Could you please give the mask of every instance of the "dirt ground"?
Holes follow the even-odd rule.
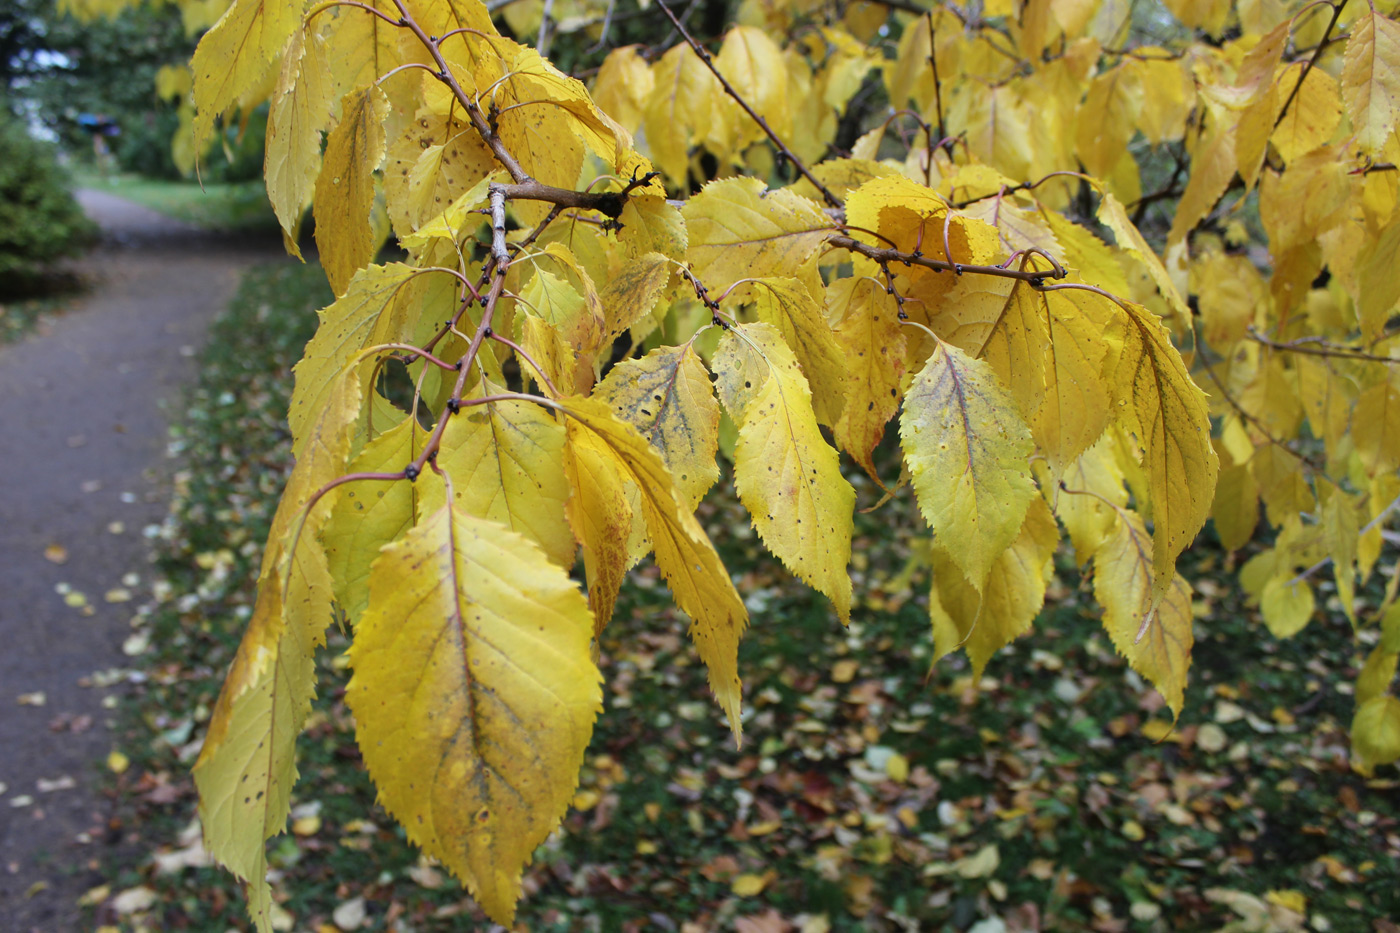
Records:
[[[173,461],[167,454],[167,426],[178,413],[209,323],[228,302],[244,266],[278,256],[281,244],[202,233],[110,195],[83,191],[79,200],[104,231],[103,245],[79,267],[92,284],[90,295],[32,337],[0,350],[0,650],[0,931],[55,933],[80,929],[79,896],[104,880],[95,869],[123,835],[109,826],[109,803],[95,790],[113,745],[108,725],[121,678],[111,674],[133,663],[122,647],[131,634],[129,622],[149,583],[147,528],[165,518]]]

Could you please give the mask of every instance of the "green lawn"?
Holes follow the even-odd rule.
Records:
[[[1400,817],[1394,768],[1369,781],[1349,770],[1346,734],[1359,651],[1339,614],[1323,613],[1290,642],[1272,640],[1232,583],[1239,561],[1205,542],[1183,557],[1183,572],[1196,583],[1197,643],[1185,713],[1173,733],[1159,697],[1116,657],[1081,577],[1066,558],[1035,631],[993,660],[978,686],[959,655],[931,665],[926,572],[909,560],[924,532],[907,491],[875,514],[857,516],[853,624],[843,630],[829,607],[762,553],[730,485],[720,484],[700,509],[754,616],[740,653],[748,714],[743,748],[736,749],[663,583],[649,562],[634,572],[601,643],[606,698],[572,811],[527,872],[521,930],[786,930],[1164,931],[1173,930],[1379,930],[1400,912]],[[315,266],[286,265],[254,271],[202,357],[203,378],[177,439],[188,458],[174,514],[162,533],[154,597],[136,637],[148,645],[118,738],[129,763],[115,779],[123,831],[141,835],[152,861],[115,867],[95,901],[144,885],[156,894],[150,910],[121,918],[121,930],[244,930],[244,895],[229,874],[199,864],[190,768],[221,678],[251,611],[260,548],[289,459],[283,420],[294,363],[328,294]],[[321,687],[302,746],[291,833],[269,842],[274,888],[291,930],[485,930],[485,919],[450,876],[418,855],[373,797],[344,702],[346,635],[333,629],[317,664]],[[860,506],[874,504],[877,491],[863,484]]]
[[[274,230],[277,224],[261,180],[236,183],[207,183],[202,186],[193,180],[171,181],[124,174],[101,175],[88,168],[77,168],[73,173],[75,186],[100,190],[125,198],[178,220],[209,230],[232,231]]]

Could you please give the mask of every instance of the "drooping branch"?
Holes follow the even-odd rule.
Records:
[[[725,91],[763,131],[778,150],[781,158],[788,160],[800,175],[816,187],[830,207],[840,207],[843,203],[821,181],[814,176],[804,163],[769,125],[764,117],[757,113],[716,67],[709,51],[694,38],[675,14],[663,3],[657,3],[693,50],[719,82]]]

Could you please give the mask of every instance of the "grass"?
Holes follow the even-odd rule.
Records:
[[[1337,613],[1323,613],[1293,641],[1271,640],[1232,582],[1238,561],[1206,543],[1183,558],[1186,575],[1196,583],[1197,641],[1185,715],[1169,738],[1154,742],[1149,724],[1167,721],[1160,698],[1116,658],[1076,569],[1063,559],[1048,607],[1031,633],[993,660],[980,686],[957,655],[931,666],[924,573],[910,557],[925,534],[906,496],[857,521],[853,574],[859,599],[850,629],[762,552],[730,487],[720,485],[700,510],[754,615],[740,652],[749,712],[744,748],[735,749],[664,586],[649,563],[635,571],[601,643],[606,697],[572,811],[527,872],[519,928],[534,930],[1139,930],[1296,930],[1375,931],[1400,913],[1400,817],[1392,772],[1367,781],[1348,768],[1349,685],[1363,654]],[[242,892],[228,874],[199,864],[189,769],[222,676],[250,613],[260,548],[287,466],[289,371],[328,296],[315,266],[278,265],[253,271],[201,358],[202,379],[178,437],[189,463],[161,538],[160,580],[144,620],[151,647],[123,717],[122,747],[132,763],[116,780],[124,831],[143,838],[154,861],[112,868],[109,894],[140,885],[157,893],[150,911],[116,918],[103,906],[97,918],[126,930],[218,930],[245,927]],[[374,799],[344,703],[346,637],[334,630],[317,663],[321,689],[301,747],[292,832],[269,842],[275,892],[296,929],[322,929],[363,908],[363,930],[484,930],[485,919],[453,879],[418,854]],[[877,498],[865,484],[860,505]]]
[[[125,174],[102,175],[88,168],[74,171],[75,186],[103,191],[127,199],[172,218],[208,230],[234,232],[272,231],[277,225],[262,180],[234,183],[207,183],[202,186],[193,180],[172,181]]]

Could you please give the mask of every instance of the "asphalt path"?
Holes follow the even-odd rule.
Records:
[[[78,897],[104,880],[98,866],[123,848],[125,828],[111,824],[111,804],[98,791],[107,757],[115,748],[110,722],[122,679],[110,673],[132,667],[130,621],[150,584],[149,543],[142,530],[164,520],[169,499],[168,480],[178,464],[167,455],[167,428],[181,410],[209,324],[226,305],[244,267],[279,255],[281,245],[269,239],[236,239],[203,233],[106,193],[79,192],[80,203],[103,229],[103,245],[78,266],[93,286],[89,294],[35,335],[0,350],[0,931],[60,933],[82,929]]]

